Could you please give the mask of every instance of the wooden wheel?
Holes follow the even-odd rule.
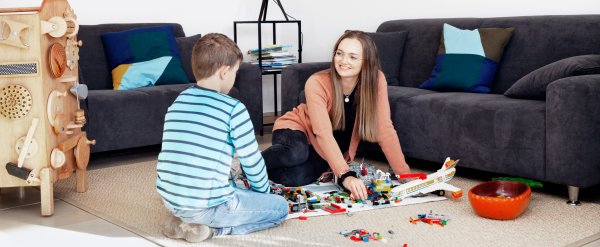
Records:
[[[51,73],[55,78],[59,78],[60,77],[64,74],[67,64],[67,59],[65,49],[63,45],[58,43],[55,43],[50,47],[49,52],[49,60],[48,58]]]
[[[77,143],[77,145],[74,149],[74,153],[78,169],[82,169],[82,170],[86,169],[87,166],[89,162],[90,153],[90,149],[89,144],[95,145],[96,141],[94,140],[91,141],[87,139],[87,137],[84,133],[79,139]]]
[[[9,85],[1,89],[0,94],[0,113],[1,115],[10,119],[19,119],[27,115],[31,109],[32,105],[32,97],[29,91],[25,87],[18,85]]]

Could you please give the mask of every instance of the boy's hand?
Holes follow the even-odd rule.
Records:
[[[343,182],[344,187],[350,191],[351,192],[351,196],[355,199],[359,199],[366,200],[368,196],[365,185],[364,185],[363,181],[355,177],[350,176],[346,178],[345,178]]]

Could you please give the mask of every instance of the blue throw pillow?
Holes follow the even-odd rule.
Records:
[[[498,65],[500,61],[505,47],[512,35],[514,28],[481,28],[473,30],[465,30],[459,29],[448,24],[444,24],[441,43],[436,60],[435,66],[429,79],[419,86],[420,88],[439,91],[460,91],[480,93],[489,93],[494,76]]]
[[[139,28],[120,32],[103,33],[101,37],[107,56],[113,79],[113,86],[115,90],[123,90],[156,85],[175,84],[188,83],[189,81],[183,68],[176,41],[173,35],[173,26],[158,26],[156,27]]]

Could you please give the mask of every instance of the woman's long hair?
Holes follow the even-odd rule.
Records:
[[[342,35],[335,44],[333,53],[336,52],[341,41],[345,39],[356,39],[361,43],[363,52],[362,67],[358,77],[358,81],[356,87],[355,102],[357,102],[358,132],[360,139],[372,142],[376,142],[377,119],[376,108],[378,89],[378,72],[380,69],[379,59],[376,47],[372,39],[365,32],[349,30]],[[349,126],[345,126],[344,101],[343,88],[340,76],[335,67],[335,56],[332,56],[330,74],[332,79],[334,91],[332,108],[328,111],[334,131],[335,130],[343,130]]]

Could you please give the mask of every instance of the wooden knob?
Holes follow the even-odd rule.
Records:
[[[89,145],[96,145],[96,140],[95,139],[93,140],[88,140],[85,142]]]
[[[67,130],[68,129],[81,128],[84,126],[81,124],[75,124],[72,122],[70,122],[70,123],[66,125]]]
[[[79,41],[75,44],[80,47],[84,44],[83,43],[82,40],[77,40]]]
[[[78,117],[84,117],[85,115],[84,110],[80,109],[79,109],[75,111],[75,116]]]
[[[77,81],[78,78],[74,76],[69,77],[61,78],[57,79],[58,82],[63,83],[68,83]]]
[[[55,147],[51,153],[50,161],[51,165],[54,169],[57,169],[61,167],[65,164],[66,158],[65,153],[56,148]]]

